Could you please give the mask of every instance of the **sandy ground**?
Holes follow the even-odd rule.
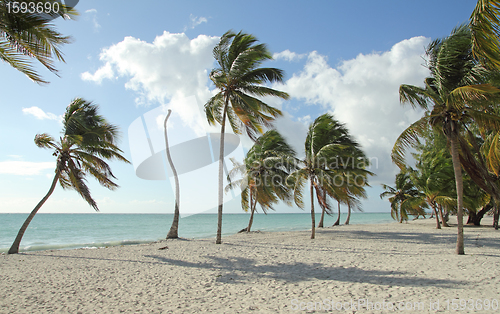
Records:
[[[172,240],[140,245],[89,250],[43,251],[0,256],[0,313],[293,313],[298,312],[323,313],[332,311],[345,313],[430,312],[491,313],[500,311],[500,232],[488,227],[465,227],[466,256],[455,256],[456,227],[435,230],[434,220],[427,219],[400,224],[338,226],[317,231],[315,240],[310,239],[310,232],[290,232],[238,234],[223,238],[223,245],[215,245],[213,240]],[[490,226],[491,217],[484,220]],[[168,249],[158,250],[167,245]]]

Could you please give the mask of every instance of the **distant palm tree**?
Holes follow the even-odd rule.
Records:
[[[169,231],[166,238],[171,239],[178,238],[178,230],[180,211],[180,190],[178,177],[177,172],[175,168],[170,154],[170,150],[168,142],[167,129],[167,122],[171,112],[170,108],[164,121],[164,133],[166,149],[166,156],[173,173],[175,184],[175,201],[173,222]]]
[[[324,210],[330,210],[327,200],[328,195],[333,198],[346,192],[342,189],[351,184],[355,184],[353,174],[372,175],[363,165],[367,165],[368,160],[358,159],[353,160],[354,157],[358,156],[356,152],[359,150],[359,144],[352,139],[346,127],[335,119],[329,114],[323,114],[316,119],[310,126],[306,137],[305,146],[305,158],[302,162],[302,167],[290,174],[288,181],[293,187],[295,203],[301,208],[304,208],[303,199],[303,190],[308,180],[311,203],[311,218],[312,222],[311,239],[315,238],[314,192],[316,191],[316,196],[319,203]],[[349,173],[353,175],[346,175]]]
[[[423,206],[423,204],[427,204],[432,210],[436,220],[436,228],[441,229],[440,218],[444,228],[448,226],[443,214],[442,207],[453,207],[457,202],[453,194],[456,194],[453,180],[454,176],[454,172],[448,152],[443,150],[437,151],[424,152],[418,156],[416,170],[410,172],[410,176],[413,182],[420,192],[420,195],[413,200],[414,206],[418,208]]]
[[[266,104],[256,97],[274,96],[284,99],[290,98],[287,93],[275,90],[262,85],[267,82],[283,82],[283,71],[275,68],[258,68],[264,61],[273,59],[265,44],[257,44],[257,40],[253,35],[228,31],[221,37],[220,41],[213,50],[213,55],[218,64],[218,68],[213,69],[210,74],[210,78],[219,92],[205,104],[205,110],[208,122],[212,124],[219,123],[221,127],[219,154],[219,168],[218,179],[219,183],[218,196],[218,224],[216,240],[217,245],[221,243],[223,198],[224,135],[227,117],[234,133],[241,134],[244,129],[251,139],[255,139],[257,134],[263,132],[263,126],[269,127],[271,122],[277,117],[282,115],[281,111]]]
[[[279,132],[275,130],[270,130],[260,137],[248,152],[243,165],[240,164],[233,160],[235,166],[230,172],[228,178],[230,182],[226,187],[226,191],[238,187],[242,189],[241,198],[242,208],[246,211],[250,210],[250,218],[246,231],[250,233],[257,202],[261,207],[265,214],[269,209],[274,210],[273,206],[281,200],[290,205],[293,198],[291,188],[286,184],[286,180],[289,174],[296,169],[297,164],[296,153]],[[244,176],[238,180],[234,180],[235,176]]]
[[[381,199],[387,197],[391,205],[391,215],[393,219],[398,220],[401,224],[404,220],[408,220],[408,215],[416,215],[425,214],[425,212],[410,205],[412,199],[419,198],[421,194],[415,186],[411,179],[408,169],[404,168],[396,175],[395,182],[395,188],[385,184],[381,184],[385,191],[379,195]]]
[[[40,84],[47,83],[37,72],[32,62],[34,58],[46,68],[57,75],[57,70],[54,65],[54,59],[65,62],[64,61],[60,48],[63,44],[68,44],[71,40],[69,36],[64,36],[55,29],[54,25],[50,23],[54,16],[17,12],[19,13],[9,13],[7,3],[13,4],[14,2],[5,0],[0,2],[0,59],[26,75],[32,80]],[[60,4],[60,9],[57,15],[63,18],[67,18],[78,15],[75,10]],[[34,3],[52,3],[51,1],[43,0],[35,0]],[[28,1],[17,1],[18,6],[22,2],[29,3]]]
[[[404,167],[404,152],[406,148],[418,145],[418,138],[424,135],[430,127],[438,129],[445,134],[450,147],[456,185],[458,230],[456,254],[464,254],[463,221],[463,183],[462,172],[459,154],[459,142],[465,127],[470,124],[476,124],[483,128],[500,130],[500,117],[493,112],[491,105],[497,97],[500,90],[493,85],[487,84],[488,71],[473,58],[471,47],[471,33],[468,26],[463,25],[454,29],[449,37],[432,41],[427,48],[427,66],[431,73],[431,77],[425,78],[425,88],[404,84],[400,86],[400,99],[402,103],[409,103],[415,107],[420,107],[427,111],[426,115],[408,127],[397,139],[392,152],[392,159],[399,167]]]
[[[22,226],[14,242],[8,252],[10,254],[18,253],[21,240],[29,224],[41,207],[54,191],[58,181],[63,189],[72,189],[78,192],[88,204],[98,211],[98,207],[86,184],[86,175],[94,177],[103,187],[113,190],[119,186],[111,180],[114,176],[109,165],[104,161],[108,159],[117,159],[129,163],[127,159],[121,155],[122,151],[116,146],[118,131],[117,127],[108,123],[104,118],[97,113],[98,107],[78,97],[69,104],[63,119],[63,135],[58,142],[46,133],[36,135],[35,143],[38,147],[51,149],[55,150],[53,155],[57,157],[55,175],[48,192],[30,214]]]

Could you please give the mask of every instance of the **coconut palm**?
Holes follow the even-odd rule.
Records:
[[[487,81],[488,71],[474,59],[471,50],[471,32],[465,24],[454,29],[449,37],[432,41],[427,48],[427,65],[432,75],[425,79],[425,87],[406,85],[400,85],[400,99],[402,103],[409,103],[415,107],[420,107],[426,110],[427,114],[404,130],[396,141],[392,153],[392,159],[401,168],[404,164],[404,153],[405,149],[416,145],[420,136],[424,135],[430,126],[444,133],[449,144],[455,176],[457,196],[457,210],[458,228],[456,254],[464,254],[463,231],[463,181],[459,153],[459,141],[466,126],[472,124],[476,124],[484,128],[500,130],[500,117],[493,113],[492,102],[497,97],[500,90],[489,84],[485,84]]]
[[[412,181],[408,169],[404,168],[396,175],[395,182],[395,188],[385,184],[381,184],[385,191],[379,195],[381,199],[387,197],[391,205],[391,215],[393,219],[397,220],[401,223],[406,220],[408,220],[408,215],[417,215],[426,214],[419,208],[414,208],[413,206],[409,206],[412,198],[413,199],[420,196],[420,193]]]
[[[472,40],[472,52],[477,59],[484,65],[489,68],[500,70],[500,39],[500,1],[492,0],[478,0],[475,8],[469,19],[469,26],[471,30]]]
[[[334,196],[338,203],[338,214],[337,219],[333,226],[340,225],[340,218],[341,216],[340,205],[343,204],[347,205],[348,211],[345,224],[349,224],[352,209],[356,209],[362,211],[361,201],[358,199],[367,197],[365,187],[369,186],[368,181],[368,175],[374,175],[370,172],[365,171],[369,164],[368,160],[362,150],[356,147],[351,147],[349,161],[349,165],[348,169],[344,168],[334,168],[338,173],[344,175],[346,184],[341,189],[341,194]]]
[[[164,133],[166,149],[166,153],[167,159],[172,170],[174,176],[175,186],[175,196],[174,215],[172,224],[166,238],[169,239],[173,239],[178,238],[178,230],[180,211],[180,190],[178,177],[177,172],[175,168],[170,154],[170,150],[168,142],[167,129],[167,123],[168,119],[171,114],[171,110],[169,109],[166,117],[164,121]]]
[[[117,127],[107,122],[103,117],[98,114],[98,107],[80,98],[75,98],[67,108],[63,120],[63,130],[62,135],[58,141],[45,133],[35,135],[35,144],[41,148],[54,149],[53,156],[57,156],[55,174],[48,192],[30,214],[22,226],[14,242],[8,252],[9,254],[18,253],[21,240],[29,224],[41,207],[53,192],[58,181],[63,189],[72,189],[79,193],[85,201],[97,211],[99,210],[97,204],[91,195],[86,183],[86,175],[94,177],[101,185],[111,190],[115,190],[118,186],[112,179],[116,178],[113,174],[110,167],[104,160],[116,159],[129,163],[127,159],[121,155],[122,151],[116,146],[118,131]]]
[[[63,18],[69,18],[77,15],[76,11],[72,8],[62,5],[59,6],[60,10],[57,14],[47,15],[25,13],[9,13],[7,3],[12,5],[13,1],[0,1],[0,59],[26,75],[32,80],[40,84],[47,83],[38,73],[33,62],[35,59],[46,68],[57,75],[57,70],[54,65],[55,60],[64,61],[61,51],[61,46],[70,42],[71,40],[69,36],[64,36],[56,30],[54,26],[50,22],[56,15]],[[53,1],[45,0],[30,1],[40,3],[53,3]],[[29,3],[28,1],[17,1],[18,6],[24,2]]]
[[[256,38],[252,35],[239,32],[228,31],[221,37],[220,42],[213,48],[213,55],[219,66],[211,71],[210,78],[219,92],[205,104],[205,110],[208,122],[212,125],[219,123],[221,127],[219,154],[218,193],[218,224],[216,240],[217,245],[221,243],[222,214],[223,206],[223,174],[224,152],[224,137],[227,118],[234,133],[239,134],[244,130],[251,139],[255,139],[258,133],[263,133],[263,127],[269,127],[274,119],[282,114],[280,110],[268,105],[257,97],[273,96],[285,99],[289,98],[288,94],[262,85],[267,82],[283,82],[283,71],[279,69],[259,67],[264,61],[273,59],[265,44],[258,44]]]
[[[316,191],[316,196],[320,205],[326,210],[330,210],[327,200],[328,196],[335,198],[344,193],[342,189],[351,184],[356,184],[354,174],[360,174],[367,175],[372,173],[358,165],[368,165],[368,160],[356,160],[352,158],[358,156],[356,152],[359,150],[359,144],[353,140],[345,126],[334,119],[333,115],[327,114],[323,114],[316,119],[310,126],[306,137],[305,146],[305,158],[302,162],[301,168],[291,173],[288,179],[289,183],[293,188],[294,194],[294,201],[300,208],[304,208],[303,199],[303,190],[308,180],[311,203],[311,218],[312,222],[311,239],[315,238],[314,192]],[[354,175],[346,175],[351,172]]]
[[[292,192],[286,182],[288,175],[296,169],[297,161],[295,157],[295,152],[278,131],[274,130],[270,130],[260,137],[248,152],[243,165],[232,160],[235,166],[230,172],[228,178],[230,182],[226,187],[226,191],[238,187],[242,189],[241,198],[241,202],[243,210],[250,211],[250,218],[246,231],[250,233],[254,215],[258,203],[265,214],[269,209],[274,210],[273,206],[281,200],[291,206]],[[235,176],[243,175],[241,179],[234,180]]]
[[[444,227],[448,227],[442,211],[443,206],[448,207],[452,206],[457,201],[452,195],[454,192],[453,180],[454,176],[453,167],[447,151],[436,151],[424,152],[418,156],[418,161],[416,165],[417,170],[410,172],[410,176],[413,182],[420,192],[420,195],[412,200],[413,205],[418,208],[425,204],[431,208],[436,219],[436,228],[441,229],[440,218]]]

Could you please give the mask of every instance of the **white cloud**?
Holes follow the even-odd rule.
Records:
[[[190,22],[191,20],[190,28],[193,29],[197,26],[203,23],[207,23],[208,22],[207,18],[203,17],[199,17],[195,16],[192,14],[190,14]],[[187,30],[187,29],[188,28],[184,29]]]
[[[274,53],[272,58],[276,60],[283,59],[287,61],[297,61],[307,56],[307,54],[298,54],[287,49],[287,50],[278,53]]]
[[[99,68],[94,74],[87,72],[82,73],[81,76],[82,80],[88,81],[92,81],[98,84],[101,84],[104,79],[112,79],[114,76],[114,72],[110,63],[106,63],[103,67]]]
[[[187,124],[195,126],[201,123],[201,106],[211,97],[212,93],[208,88],[208,72],[213,66],[212,48],[218,43],[219,38],[202,35],[190,40],[184,33],[174,34],[165,31],[162,35],[156,37],[152,44],[133,37],[127,37],[122,41],[106,49],[101,53],[100,60],[105,64],[92,74],[88,72],[82,73],[81,79],[100,83],[105,79],[111,79],[116,76],[129,78],[124,87],[137,92],[136,104],[141,105],[149,105],[154,103],[165,104],[170,101],[195,96],[197,101],[197,106],[179,106],[174,109]]]
[[[97,20],[97,10],[95,9],[90,9],[85,11],[86,14],[91,16],[91,18],[93,26],[95,32],[99,31],[99,30],[101,27]],[[86,19],[90,18],[87,15]]]
[[[36,118],[40,120],[51,120],[62,121],[62,115],[58,116],[52,113],[48,113],[44,112],[41,108],[34,106],[33,106],[29,108],[23,108],[22,110],[24,114],[27,114],[32,115]]]
[[[390,152],[396,139],[405,128],[420,117],[422,113],[407,107],[402,107],[399,102],[398,90],[401,84],[421,85],[428,72],[422,65],[423,61],[424,48],[430,40],[423,37],[415,37],[395,44],[390,51],[365,55],[361,54],[354,59],[342,62],[337,68],[332,68],[327,62],[327,58],[316,52],[311,52],[302,71],[293,75],[285,84],[274,86],[289,93],[291,97],[304,101],[308,104],[318,105],[333,113],[338,120],[346,124],[351,132],[362,145],[369,157],[375,157],[378,162],[378,169],[371,169],[379,175],[374,179],[388,182],[392,182],[395,169],[390,160]]]
[[[0,164],[0,174],[7,174],[24,176],[39,175],[43,174],[44,170],[50,169],[55,170],[55,162],[38,162],[16,161],[2,161]]]

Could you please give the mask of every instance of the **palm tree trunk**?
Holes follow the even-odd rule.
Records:
[[[19,251],[19,247],[23,236],[28,226],[38,211],[54,191],[55,187],[60,176],[59,165],[56,170],[56,174],[55,175],[50,188],[47,194],[43,198],[36,206],[30,214],[23,224],[16,237],[11,247],[8,252],[8,254],[17,254]]]
[[[223,202],[223,177],[224,155],[224,149],[225,127],[225,122],[226,116],[229,99],[226,95],[225,105],[224,106],[222,118],[221,128],[220,143],[219,162],[218,183],[219,183],[218,190],[218,222],[216,240],[216,244],[222,244],[221,238],[222,226]]]
[[[443,211],[442,205],[438,205],[439,213],[443,228],[444,227],[449,227],[449,225],[448,225],[446,220],[445,219]]]
[[[349,224],[350,220],[351,212],[351,208],[349,203],[347,204],[348,208],[348,214],[346,220],[344,224],[347,225]]]
[[[451,134],[446,136],[450,142],[453,167],[455,176],[457,196],[457,224],[458,226],[456,250],[456,254],[462,255],[466,253],[464,253],[464,247],[463,224],[463,180],[462,176],[461,165],[459,159],[457,136],[453,129]]]
[[[498,230],[499,226],[498,227],[499,222],[499,218],[500,214],[499,208],[500,200],[494,199],[494,204],[493,211],[494,209],[493,222],[493,227],[496,229],[494,230]]]
[[[311,210],[312,228],[311,239],[314,239],[315,237],[315,221],[314,202],[314,193],[312,180],[314,180],[311,178],[310,188],[311,206]]]
[[[255,208],[254,203],[252,199],[253,195],[251,187],[249,192],[250,196],[250,202],[251,214],[248,225],[247,230],[247,232],[250,232],[252,224],[253,224],[253,218],[255,210]],[[256,206],[256,201],[255,204]]]
[[[317,227],[319,228],[323,228],[324,227],[324,223],[325,209],[321,206],[322,207],[322,211],[320,220]]]
[[[441,226],[438,213],[437,212],[436,205],[433,203],[431,203],[432,211],[433,209],[433,214],[435,215],[436,223],[436,229],[441,229]]]
[[[340,208],[340,202],[338,202],[338,217],[336,221],[333,225],[336,226],[334,225],[339,225],[340,223],[340,211],[341,213]]]
[[[175,186],[175,199],[174,216],[172,224],[170,229],[167,235],[166,239],[178,238],[178,233],[179,215],[180,191],[178,177],[175,167],[171,158],[168,141],[167,132],[167,121],[171,113],[171,110],[168,110],[168,113],[165,119],[164,124],[164,130],[166,149],[166,153],[169,164],[172,170],[174,176]]]

